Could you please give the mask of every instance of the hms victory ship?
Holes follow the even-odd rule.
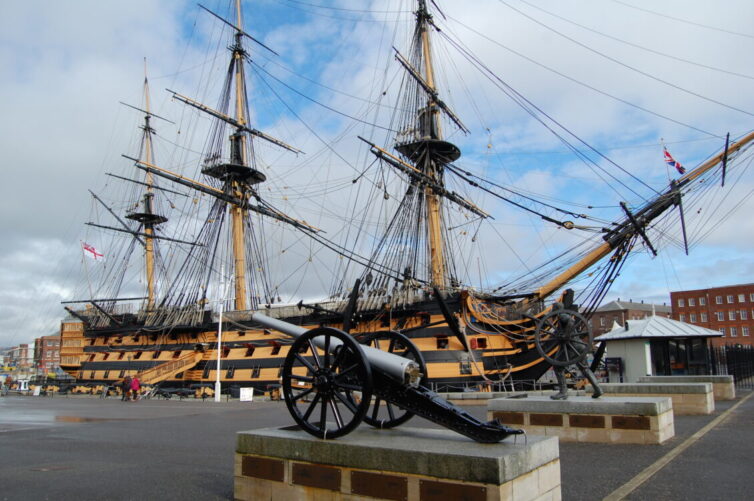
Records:
[[[144,83],[145,101],[133,111],[143,115],[139,155],[126,155],[131,174],[111,175],[126,200],[118,204],[93,192],[94,205],[104,221],[88,223],[122,245],[105,250],[90,246],[89,252],[106,254],[106,264],[90,262],[86,296],[64,303],[69,316],[61,323],[61,366],[83,386],[112,385],[127,375],[138,375],[144,383],[173,388],[210,388],[218,378],[223,389],[249,386],[265,393],[279,387],[282,364],[292,340],[252,321],[254,311],[308,328],[325,325],[341,329],[362,342],[421,360],[425,383],[439,389],[536,381],[553,365],[578,361],[593,342],[585,319],[598,306],[629,257],[638,250],[654,254],[657,239],[670,233],[688,235],[683,202],[720,188],[720,180],[746,161],[754,133],[720,143],[719,151],[634,203],[614,203],[614,220],[601,219],[513,189],[464,165],[461,148],[454,143],[480,132],[452,108],[439,69],[447,67],[448,48],[556,134],[560,134],[552,119],[506,84],[442,25],[446,17],[433,0],[417,0],[405,46],[390,50],[394,86],[379,98],[391,99],[389,119],[369,131],[350,136],[364,165],[345,183],[351,194],[349,214],[340,214],[340,223],[323,229],[313,222],[310,208],[303,217],[289,194],[285,211],[267,197],[277,172],[272,158],[285,163],[305,155],[291,141],[279,139],[254,127],[254,86],[247,83],[248,65],[264,76],[252,53],[272,54],[272,50],[244,30],[241,2],[237,0],[228,18],[204,8],[206,15],[230,33],[228,66],[216,84],[217,102],[212,105],[171,90],[174,103],[197,115],[197,134],[202,133],[201,159],[190,166],[186,157],[165,166],[153,151],[155,124],[173,125],[152,111],[146,77]],[[479,259],[482,254],[494,260],[506,243],[482,234],[498,216],[491,208],[519,209],[562,233],[578,234],[561,253],[537,266],[531,263],[516,278],[506,281],[485,275]],[[330,283],[330,289],[296,297],[297,287],[280,288],[280,276],[296,276],[300,266],[318,267],[310,255],[292,259],[287,245],[312,248],[330,264],[317,269]],[[572,311],[582,324],[575,338],[562,344],[547,328],[555,311]],[[308,203],[327,192],[326,180],[314,171],[305,174],[310,188],[302,197]],[[569,148],[586,163],[597,164],[579,151],[585,144],[570,139]],[[136,269],[141,290],[127,279]],[[523,239],[514,243],[525,250],[534,243]],[[446,47],[441,64],[436,47]],[[598,168],[618,168],[610,161]]]

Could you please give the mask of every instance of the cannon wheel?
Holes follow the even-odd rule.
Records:
[[[423,375],[427,374],[425,361],[420,351],[408,337],[395,331],[384,331],[367,335],[361,339],[362,344],[387,351],[414,361],[418,364]],[[364,418],[365,423],[377,428],[391,428],[407,422],[414,414],[386,401],[384,407],[380,406],[383,400],[375,396],[372,407]]]
[[[560,309],[551,312],[541,318],[537,325],[535,335],[535,344],[538,352],[551,366],[564,367],[581,362],[591,350],[593,342],[591,330],[584,316],[574,311]],[[557,350],[553,351],[557,346]]]
[[[299,337],[291,346],[283,365],[282,383],[285,400],[290,413],[301,428],[314,436],[325,439],[335,438],[347,434],[358,426],[364,417],[371,401],[372,389],[371,368],[358,343],[348,335],[336,329],[324,327],[311,330]],[[336,339],[342,343],[332,350]],[[318,351],[317,344],[325,348]]]

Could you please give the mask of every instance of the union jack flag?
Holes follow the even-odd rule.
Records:
[[[676,169],[681,175],[685,174],[686,170],[680,162],[676,161],[663,145],[664,155],[664,160],[667,165]]]

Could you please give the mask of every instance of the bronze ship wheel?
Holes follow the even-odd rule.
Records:
[[[292,416],[299,426],[310,434],[323,439],[335,438],[346,434],[356,428],[365,416],[371,402],[372,388],[371,368],[358,343],[348,334],[333,328],[322,327],[306,332],[292,344],[284,363],[282,381],[285,402]]]
[[[574,311],[559,309],[547,314],[539,320],[535,333],[535,343],[538,353],[550,364],[557,367],[565,367],[581,362],[592,349],[593,340],[591,330],[585,317]]]
[[[392,353],[416,362],[419,366],[421,374],[426,376],[427,372],[425,361],[420,351],[408,337],[395,331],[384,331],[369,334],[360,339],[362,344]],[[377,428],[391,428],[407,422],[414,414],[376,396],[372,405],[364,419],[365,423]]]

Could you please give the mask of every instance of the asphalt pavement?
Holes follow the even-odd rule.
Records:
[[[75,396],[35,397],[10,396],[0,398],[0,500],[72,500],[233,499],[233,467],[236,431],[294,424],[283,403],[197,400],[146,400],[122,403],[119,399]],[[560,444],[562,495],[564,500],[598,500],[617,492],[630,500],[752,499],[749,483],[754,445],[754,400],[747,391],[731,402],[716,402],[716,412],[710,416],[680,416],[675,419],[676,437],[661,445]],[[468,406],[466,410],[484,420],[485,406]],[[421,419],[413,418],[411,427],[438,427]]]

